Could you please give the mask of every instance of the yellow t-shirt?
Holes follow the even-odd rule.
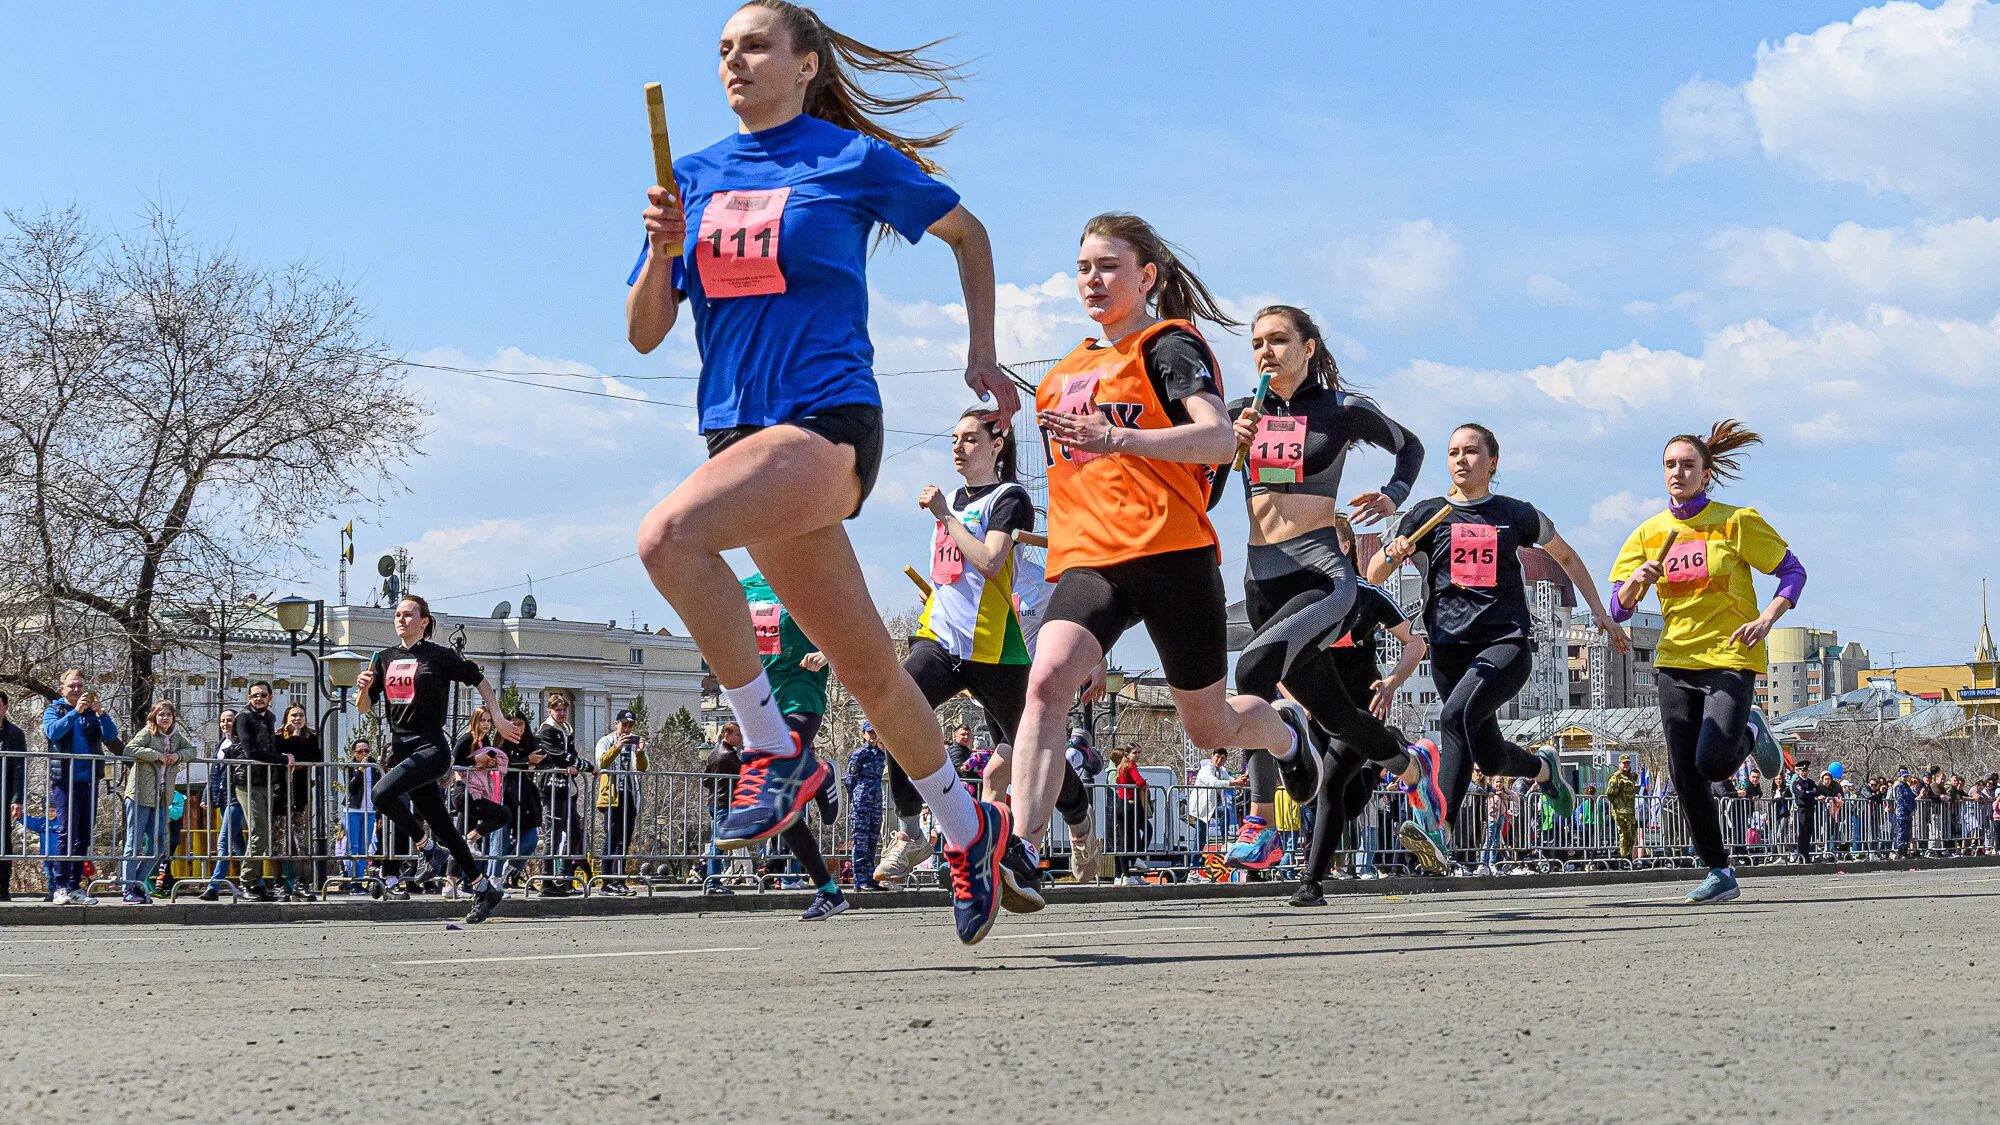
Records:
[[[1729,642],[1734,631],[1760,614],[1751,570],[1773,573],[1789,551],[1786,543],[1755,509],[1711,502],[1685,522],[1665,510],[1644,521],[1626,540],[1610,573],[1612,582],[1625,582],[1645,561],[1658,556],[1671,529],[1679,532],[1668,559],[1668,573],[1654,589],[1667,625],[1654,660],[1656,667],[1690,670],[1714,669],[1768,671],[1767,647],[1762,641],[1751,649]]]

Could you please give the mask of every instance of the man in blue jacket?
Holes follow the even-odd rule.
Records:
[[[81,670],[72,669],[62,675],[62,697],[48,704],[42,721],[49,754],[49,812],[43,841],[44,855],[81,856],[89,852],[93,836],[96,792],[103,765],[101,746],[120,737],[116,724],[85,697],[85,680]],[[83,880],[82,858],[44,861],[53,903],[91,905],[97,901],[87,893]]]
[[[0,691],[0,902],[9,901],[15,844],[15,824],[22,814],[26,801],[26,743],[24,731],[9,719],[10,700],[6,693]]]

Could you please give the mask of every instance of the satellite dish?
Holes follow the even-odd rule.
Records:
[[[396,561],[394,555],[386,554],[378,559],[377,567],[378,575],[388,577],[394,574],[396,569]]]
[[[492,619],[507,619],[513,615],[513,608],[510,602],[503,600],[494,607],[490,615]]]
[[[533,619],[537,617],[538,611],[538,605],[534,595],[530,594],[521,599],[520,616],[524,619]]]

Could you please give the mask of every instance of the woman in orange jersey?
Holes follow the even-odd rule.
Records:
[[[1198,316],[1225,327],[1235,325],[1169,245],[1142,218],[1111,212],[1094,218],[1085,226],[1078,256],[1078,294],[1104,336],[1081,343],[1044,377],[1036,396],[1049,470],[1047,578],[1056,584],[1044,613],[1015,752],[1013,796],[1016,832],[1036,832],[1048,824],[1065,764],[1061,729],[1068,707],[1120,635],[1137,623],[1147,627],[1187,737],[1199,748],[1267,749],[1277,758],[1286,787],[1300,803],[1312,801],[1320,784],[1321,754],[1303,709],[1226,693],[1226,611],[1216,534],[1206,514],[1237,446],[1213,354],[1191,321]],[[1024,839],[1003,865],[1003,896],[1036,891],[1032,844]]]

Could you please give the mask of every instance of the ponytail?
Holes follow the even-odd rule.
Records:
[[[951,83],[964,77],[957,66],[931,57],[926,53],[942,39],[904,50],[878,49],[831,29],[813,9],[781,0],[749,0],[743,7],[759,7],[775,13],[788,29],[795,52],[818,55],[818,71],[806,90],[803,111],[809,116],[876,138],[907,156],[929,175],[938,176],[943,170],[926,153],[943,145],[956,131],[956,125],[931,134],[905,134],[894,131],[878,119],[906,113],[939,101],[959,101]],[[864,76],[897,76],[920,87],[905,95],[881,95],[870,91],[859,81]]]
[[[1277,304],[1261,308],[1253,318],[1252,324],[1268,316],[1285,317],[1302,340],[1314,344],[1314,350],[1307,366],[1308,377],[1317,380],[1326,390],[1338,390],[1340,375],[1336,359],[1328,346],[1318,325],[1306,311],[1296,306]]]
[[[1761,435],[1748,430],[1737,419],[1725,419],[1714,424],[1706,437],[1689,434],[1676,435],[1667,442],[1667,446],[1682,442],[1688,443],[1699,452],[1712,482],[1731,482],[1740,479],[1741,459],[1737,452],[1763,443]]]
[[[1182,260],[1178,249],[1159,236],[1152,226],[1139,216],[1121,212],[1106,212],[1086,222],[1083,238],[1095,236],[1119,240],[1133,250],[1141,266],[1152,264],[1157,267],[1159,278],[1148,297],[1162,319],[1203,320],[1225,328],[1241,327],[1241,323],[1222,310],[1204,283]]]

